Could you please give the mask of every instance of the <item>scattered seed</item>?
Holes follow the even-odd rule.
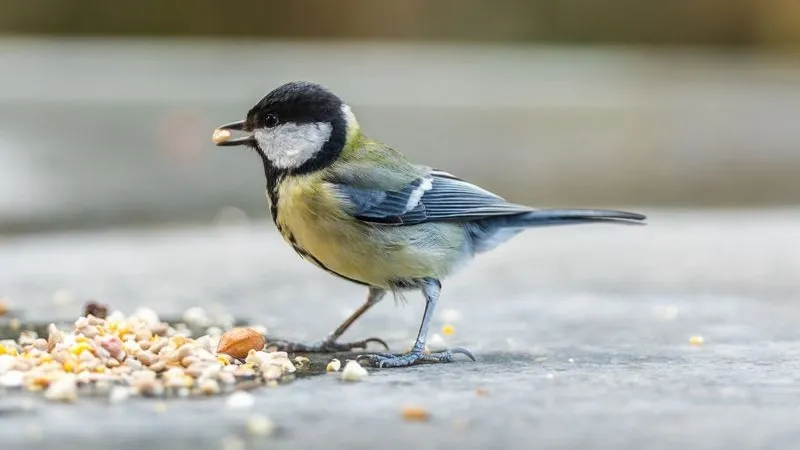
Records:
[[[326,369],[327,372],[335,372],[339,371],[341,367],[341,363],[338,359],[334,358],[327,364]]]
[[[298,356],[294,358],[296,368],[306,368],[310,366],[310,362],[309,358],[302,356]]]
[[[0,386],[7,388],[18,388],[23,386],[25,375],[22,371],[16,370],[11,370],[0,376]]]
[[[242,391],[237,391],[232,394],[227,398],[226,403],[226,407],[229,409],[249,409],[254,405],[255,401],[252,395],[246,392]]]
[[[239,328],[234,328],[226,332],[221,337],[217,349],[217,353],[221,353],[229,355],[234,358],[243,358],[247,357],[250,350],[254,350],[259,351],[263,349],[265,345],[265,336],[249,328]]]
[[[353,360],[348,360],[342,372],[341,378],[346,381],[356,381],[360,380],[364,378],[368,375],[368,371],[360,365],[357,361]]]
[[[109,402],[112,404],[116,404],[124,402],[130,397],[131,390],[129,388],[121,386],[115,386],[110,389],[109,395]]]
[[[246,428],[249,435],[254,436],[267,436],[273,433],[275,426],[273,422],[265,416],[259,415],[251,415],[246,422]]]
[[[703,345],[705,339],[701,336],[692,336],[689,341],[690,345],[695,346],[699,346]]]
[[[71,374],[64,374],[62,377],[51,383],[45,392],[44,397],[49,400],[53,401],[74,402],[77,398],[77,388],[76,377]]]
[[[414,406],[407,406],[402,409],[402,416],[404,420],[409,421],[414,421],[418,422],[423,421],[428,421],[430,418],[430,413],[426,410],[420,407]]]
[[[216,395],[273,383],[298,370],[285,352],[263,352],[263,334],[248,328],[234,329],[236,333],[244,332],[248,340],[247,365],[227,353],[215,353],[218,338],[207,335],[192,339],[189,333],[179,334],[180,326],[173,328],[160,321],[153,310],[140,309],[129,317],[116,310],[104,318],[91,314],[81,316],[62,331],[56,324],[48,324],[47,339],[24,329],[16,340],[0,340],[0,390],[21,388],[42,393],[47,400],[72,402],[83,392],[107,395],[110,403],[122,403],[130,394],[154,397],[201,395]],[[198,310],[186,314],[188,319],[203,323]],[[299,357],[293,360],[301,366],[311,363],[307,358]],[[233,397],[229,402],[235,408],[243,397]]]
[[[206,395],[214,395],[219,394],[221,390],[219,384],[216,380],[212,379],[204,379],[200,384],[199,388],[202,393]]]
[[[103,319],[107,316],[108,308],[106,305],[101,304],[94,302],[90,302],[84,306],[84,315],[87,316],[91,315],[101,319]]]
[[[437,334],[433,334],[428,341],[427,345],[427,349],[434,352],[439,351],[444,351],[447,347],[447,343],[441,335]]]

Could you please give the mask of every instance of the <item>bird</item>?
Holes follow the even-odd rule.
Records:
[[[618,210],[536,208],[509,202],[500,196],[447,171],[413,162],[393,147],[369,136],[362,130],[351,107],[333,92],[319,83],[307,81],[290,81],[271,90],[247,111],[244,119],[222,125],[214,130],[213,140],[217,146],[243,146],[256,152],[262,163],[271,218],[282,237],[301,257],[333,275],[366,288],[366,301],[336,329],[319,342],[307,344],[287,341],[280,343],[283,350],[301,352],[332,352],[366,348],[372,342],[388,345],[378,337],[343,344],[338,339],[352,324],[390,292],[396,296],[419,290],[426,301],[414,345],[404,353],[375,352],[359,356],[359,361],[365,361],[374,367],[404,367],[422,363],[450,363],[460,354],[475,361],[472,351],[459,347],[433,352],[426,349],[428,332],[442,288],[442,282],[478,255],[494,249],[526,229],[548,226],[604,222],[641,224],[647,218],[641,214]],[[233,138],[233,132],[244,132],[242,136]]]

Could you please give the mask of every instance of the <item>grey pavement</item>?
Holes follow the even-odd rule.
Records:
[[[247,448],[359,448],[733,449],[795,449],[799,438],[800,315],[800,211],[786,210],[678,211],[648,209],[648,227],[583,226],[529,231],[480,259],[446,282],[433,331],[438,333],[446,315],[460,314],[448,343],[472,348],[479,361],[372,371],[364,381],[348,384],[328,375],[299,379],[288,385],[255,391],[256,402],[252,412],[228,411],[222,398],[166,401],[166,410],[155,400],[139,399],[116,405],[86,398],[73,405],[49,404],[34,397],[34,411],[5,414],[0,420],[3,448],[104,448],[121,443],[126,448],[223,449],[226,437],[241,436]],[[8,237],[0,242],[0,291],[35,318],[71,317],[84,299],[92,298],[128,312],[146,305],[171,316],[195,305],[224,310],[267,326],[271,332],[311,340],[323,336],[363,300],[364,292],[300,260],[266,222],[238,228],[184,227]],[[407,307],[385,300],[356,324],[345,337],[385,336],[398,351],[412,339],[422,310],[421,296],[410,294]],[[270,418],[278,428],[272,437],[246,437],[244,422],[254,412]],[[429,423],[407,423],[400,417],[403,405],[419,405],[432,413]],[[693,335],[705,337],[702,347],[688,345]],[[3,402],[22,401],[17,395]],[[76,303],[65,302],[70,292]]]

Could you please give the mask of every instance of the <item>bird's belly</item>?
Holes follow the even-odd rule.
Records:
[[[281,222],[284,236],[298,251],[305,258],[340,276],[362,283],[389,289],[422,278],[442,278],[464,258],[465,237],[460,226],[452,224],[424,224],[405,227],[396,227],[364,224],[353,220],[331,218],[325,219],[307,217],[301,220],[298,216],[297,220],[288,219]]]

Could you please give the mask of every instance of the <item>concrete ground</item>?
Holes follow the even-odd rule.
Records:
[[[114,444],[147,449],[322,448],[684,449],[794,449],[800,438],[798,423],[800,351],[800,277],[800,211],[690,212],[651,210],[648,227],[585,226],[529,231],[479,260],[445,283],[434,329],[438,334],[447,316],[456,328],[448,343],[473,349],[479,361],[372,371],[363,382],[345,384],[335,376],[308,377],[278,388],[257,390],[252,411],[228,411],[223,398],[160,401],[141,398],[116,405],[90,399],[67,405],[46,403],[34,397],[32,410],[20,413],[13,406],[30,400],[17,395],[0,398],[2,448],[108,448]],[[37,320],[74,316],[85,299],[96,299],[127,312],[146,305],[164,314],[178,314],[189,306],[220,308],[268,327],[270,332],[306,340],[322,337],[363,300],[364,293],[300,260],[267,224],[257,223],[248,228],[183,228],[8,237],[0,242],[0,291]],[[414,336],[422,309],[421,297],[412,294],[406,307],[387,300],[359,321],[345,337],[355,339],[379,334],[400,351]],[[278,429],[271,437],[247,437],[245,419],[255,412],[271,419]],[[428,423],[405,422],[400,415],[404,405],[418,405],[432,413]],[[702,347],[688,344],[694,335],[705,338]]]

